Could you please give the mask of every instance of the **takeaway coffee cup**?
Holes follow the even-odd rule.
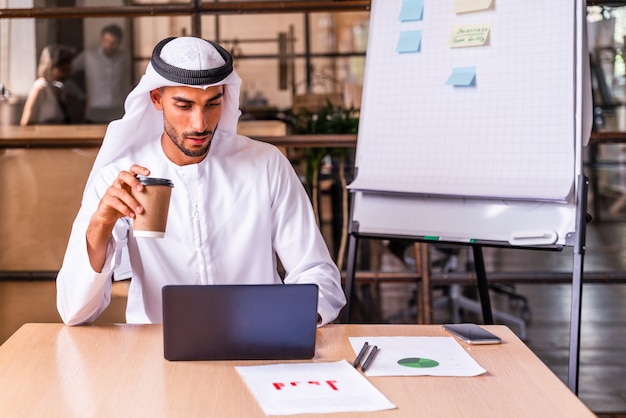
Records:
[[[141,176],[137,175],[137,179],[144,185],[144,189],[140,192],[133,190],[132,195],[141,205],[145,210],[141,213],[137,213],[133,221],[133,236],[138,237],[163,238],[165,233],[168,215],[171,192],[174,184],[168,179]]]

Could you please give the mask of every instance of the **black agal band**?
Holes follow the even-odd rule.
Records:
[[[155,47],[152,54],[151,63],[156,72],[168,80],[182,84],[197,85],[206,85],[218,83],[223,80],[233,72],[233,59],[230,53],[220,45],[208,40],[204,40],[211,44],[218,51],[225,61],[225,64],[217,68],[202,70],[190,70],[176,67],[166,63],[161,59],[160,54],[163,46],[175,38],[175,36],[161,40]]]

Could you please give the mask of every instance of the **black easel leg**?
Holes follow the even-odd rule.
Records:
[[[580,175],[578,181],[578,216],[576,228],[577,232],[577,239],[574,246],[574,253],[572,283],[571,308],[570,327],[570,342],[568,368],[568,386],[573,393],[578,395],[580,352],[581,323],[582,305],[583,280],[584,264],[584,257],[586,246],[587,201],[587,194],[589,185],[589,181],[586,176]]]
[[[354,287],[356,263],[358,242],[358,238],[353,234],[349,234],[346,274],[344,289],[346,300],[346,304],[340,318],[340,322],[345,323],[349,323],[350,317],[351,303],[355,295]]]
[[[580,327],[581,323],[582,301],[582,282],[583,260],[584,256],[580,254],[574,254],[574,269],[572,283],[571,310],[570,329],[570,344],[568,366],[568,386],[573,393],[578,395],[579,368],[580,354],[580,340],[581,332]]]
[[[472,246],[474,259],[478,290],[481,304],[482,307],[483,321],[485,325],[493,325],[494,323],[490,302],[489,290],[483,256],[482,251],[482,246]]]

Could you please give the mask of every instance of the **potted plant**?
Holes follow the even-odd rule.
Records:
[[[305,149],[305,185],[310,195],[318,225],[320,225],[320,178],[324,160],[329,158],[333,164],[337,164],[337,174],[341,192],[341,215],[342,225],[340,242],[336,261],[340,270],[342,269],[347,239],[348,210],[347,171],[352,168],[347,165],[347,159],[350,150],[345,148],[325,147],[312,147]],[[352,134],[357,133],[359,120],[357,110],[334,105],[328,100],[325,106],[315,111],[303,110],[292,115],[291,119],[292,129],[295,134]]]

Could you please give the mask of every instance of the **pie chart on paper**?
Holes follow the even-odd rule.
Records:
[[[439,362],[431,359],[423,358],[405,358],[398,360],[398,364],[405,367],[418,368],[431,368],[439,366]]]

